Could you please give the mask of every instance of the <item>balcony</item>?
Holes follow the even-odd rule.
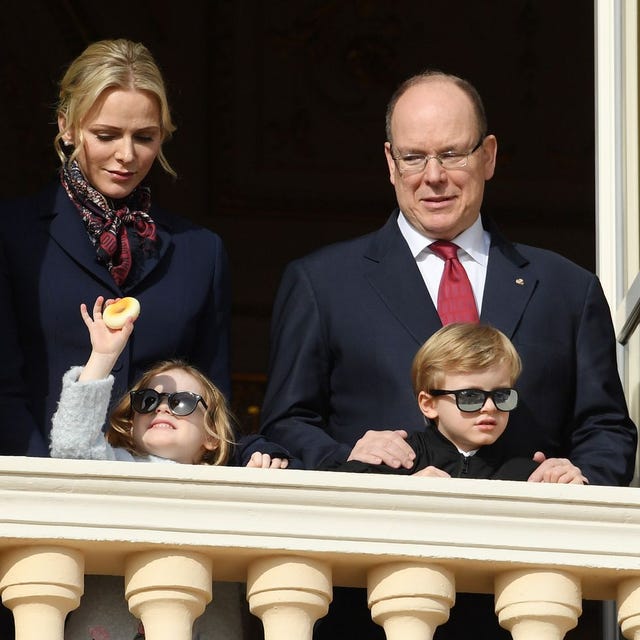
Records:
[[[123,575],[129,606],[145,625],[148,640],[190,640],[190,625],[211,598],[211,580],[246,582],[249,607],[263,622],[266,640],[309,639],[314,621],[326,613],[333,585],[367,587],[372,617],[385,628],[388,640],[425,640],[447,617],[457,591],[495,593],[497,615],[516,640],[560,640],[580,617],[582,599],[617,600],[618,618],[625,638],[640,640],[640,493],[637,489],[534,484],[480,480],[393,477],[335,473],[0,457],[0,588],[4,604],[14,611],[17,640],[40,640],[46,628],[48,640],[62,639],[64,615],[78,605],[85,574]]]

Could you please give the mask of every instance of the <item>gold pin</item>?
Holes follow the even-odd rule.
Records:
[[[520,286],[522,286],[526,283],[524,283],[524,279],[520,278],[517,278],[515,281],[516,284]]]

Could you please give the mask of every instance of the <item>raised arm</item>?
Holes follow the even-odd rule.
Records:
[[[125,346],[133,329],[133,320],[128,319],[122,329],[109,329],[105,324],[103,318],[104,298],[100,295],[94,303],[92,316],[84,303],[80,306],[80,312],[89,332],[92,349],[90,356],[84,367],[73,367],[64,375],[61,395],[57,410],[52,418],[52,427],[50,437],[50,451],[52,457],[65,458],[112,460],[119,459],[114,449],[107,442],[102,431],[102,426],[105,421],[114,380],[110,372]]]

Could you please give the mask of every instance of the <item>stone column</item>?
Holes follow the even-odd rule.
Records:
[[[373,620],[384,628],[388,640],[431,640],[437,626],[448,620],[449,612],[455,601],[455,581],[453,573],[439,565],[427,565],[407,562],[386,564],[371,569],[368,573],[368,601]],[[471,629],[469,637],[474,636]]]
[[[247,597],[251,612],[262,620],[266,640],[311,640],[313,627],[316,620],[326,615],[332,596],[332,577],[330,567],[324,563],[306,558],[284,556],[266,558],[255,561],[249,566],[247,580]]]
[[[630,640],[640,640],[640,577],[625,580],[619,584],[617,592],[618,620],[624,637]]]
[[[578,618],[582,612],[582,601],[580,580],[568,573],[554,570],[533,569],[506,572],[495,577],[495,606],[501,626],[509,630],[515,640],[562,640],[566,632],[576,626]]]
[[[43,636],[50,640],[63,640],[64,624],[67,613],[78,606],[83,592],[84,576],[84,557],[80,552],[73,549],[50,546],[35,546],[7,550],[0,557],[0,588],[3,604],[13,611],[16,631],[15,640],[42,640]]]
[[[201,554],[184,551],[166,550],[139,552],[128,557],[125,564],[125,594],[131,612],[143,622],[146,640],[192,640],[192,626],[195,619],[202,614],[207,604],[212,598],[212,563],[210,558]]]

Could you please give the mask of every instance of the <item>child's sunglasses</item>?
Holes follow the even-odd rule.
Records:
[[[501,388],[488,391],[477,389],[443,390],[439,389],[430,390],[429,394],[433,396],[447,395],[451,394],[455,396],[456,404],[459,410],[465,412],[475,412],[481,410],[486,401],[490,397],[498,410],[508,412],[514,410],[518,405],[518,394],[516,390],[512,388]]]
[[[176,416],[187,416],[194,412],[199,402],[201,402],[206,411],[208,406],[200,395],[188,391],[169,393],[160,393],[153,389],[147,388],[130,392],[130,397],[132,409],[136,412],[142,414],[146,414],[155,410],[162,401],[163,397],[167,399],[167,405],[171,413]]]

